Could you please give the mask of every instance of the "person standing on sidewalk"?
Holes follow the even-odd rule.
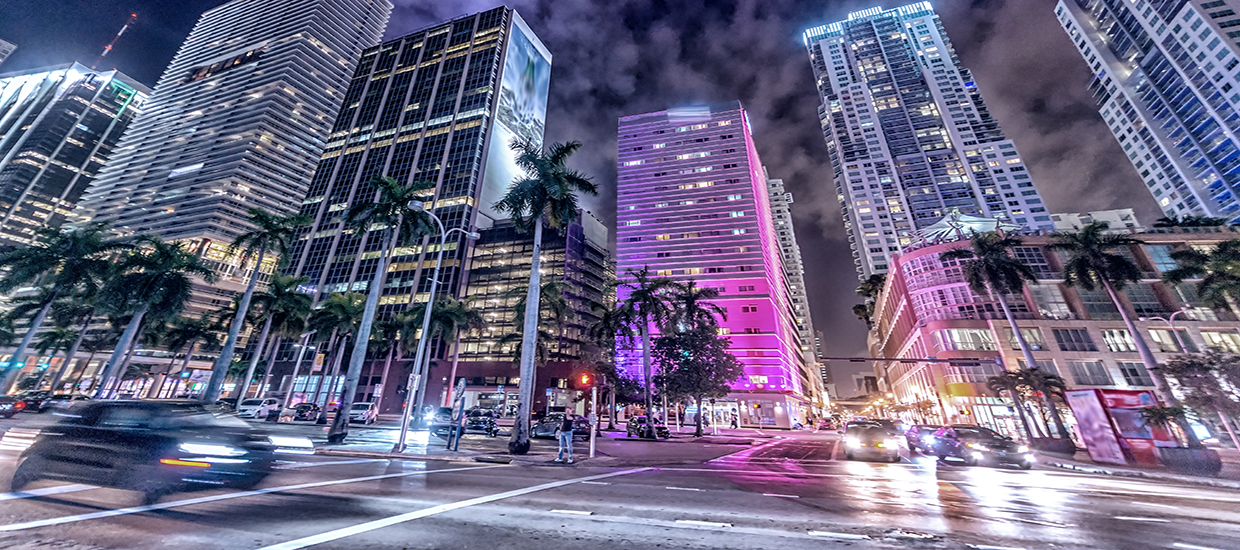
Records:
[[[573,451],[572,444],[574,432],[573,431],[573,419],[571,414],[565,413],[561,423],[556,433],[559,444],[559,451],[555,463],[565,462],[565,452],[567,449],[567,463],[573,463]]]

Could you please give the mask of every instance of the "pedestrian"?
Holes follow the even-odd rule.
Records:
[[[733,409],[730,415],[730,424],[732,429],[738,429],[738,417],[736,409]]]
[[[556,433],[559,444],[559,451],[557,457],[554,462],[560,463],[565,462],[572,465],[573,461],[573,449],[572,445],[573,437],[573,417],[569,414],[564,414],[560,425]],[[565,452],[567,449],[567,460],[565,461]]]

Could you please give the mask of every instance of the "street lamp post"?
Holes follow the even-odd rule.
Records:
[[[1159,316],[1145,317],[1138,318],[1141,320],[1160,320],[1166,323],[1169,329],[1176,341],[1180,349],[1180,351],[1185,353],[1189,350],[1184,344],[1184,342],[1174,324],[1174,320],[1177,315],[1183,314],[1188,312],[1191,309],[1187,307],[1182,307],[1178,310],[1165,318]]]
[[[438,284],[439,272],[442,266],[444,249],[448,235],[454,232],[460,232],[468,239],[473,240],[479,237],[478,232],[472,232],[459,228],[455,228],[445,231],[442,221],[435,215],[426,209],[424,204],[420,201],[410,201],[408,207],[412,210],[426,213],[438,226],[441,236],[436,265],[431,277],[431,285],[427,304],[424,310],[421,332],[415,354],[414,371],[419,375],[410,377],[411,383],[407,387],[398,442],[394,446],[392,452],[404,452],[405,448],[412,410],[417,407],[413,398],[415,391],[414,384],[418,386],[416,391],[420,398],[427,378],[426,373],[422,372],[424,355],[429,337],[429,326]]]

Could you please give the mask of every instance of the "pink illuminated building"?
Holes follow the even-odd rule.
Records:
[[[820,385],[813,383],[812,367],[803,358],[767,191],[767,179],[753,141],[746,113],[738,101],[719,105],[689,107],[623,117],[619,122],[617,246],[617,275],[620,282],[619,299],[626,298],[629,273],[648,266],[653,274],[677,281],[697,280],[699,286],[719,288],[722,296],[714,302],[727,309],[728,319],[719,321],[722,330],[732,341],[731,352],[746,365],[746,377],[734,384],[734,393],[717,401],[708,413],[726,424],[734,410],[741,425],[787,427],[810,414],[814,402],[821,402]],[[617,367],[641,378],[640,342],[621,342]]]

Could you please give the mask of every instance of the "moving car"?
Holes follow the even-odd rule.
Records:
[[[351,408],[349,418],[351,422],[360,422],[367,425],[374,423],[377,419],[377,408],[375,404],[370,402],[354,403]]]
[[[476,408],[468,412],[466,418],[465,433],[483,433],[489,437],[496,437],[499,431],[495,412],[489,409]]]
[[[0,416],[7,419],[11,418],[24,409],[26,405],[25,401],[19,398],[12,396],[0,396]]]
[[[44,402],[49,399],[52,395],[51,391],[41,390],[36,391],[28,391],[24,392],[18,396],[25,404],[21,412],[34,413],[40,413],[45,412]]]
[[[969,465],[988,464],[1006,464],[1015,465],[1022,469],[1030,469],[1036,460],[1028,447],[1015,442],[1010,438],[987,428],[974,425],[957,424],[939,428],[935,433],[934,452],[940,460],[946,461],[947,458],[959,458]]]
[[[90,400],[90,397],[83,395],[57,394],[51,396],[42,402],[42,410],[45,411],[52,409],[67,409],[79,403]]]
[[[292,410],[293,420],[302,421],[316,420],[322,409],[316,404],[307,402],[303,402],[296,405]]]
[[[934,454],[933,447],[935,439],[934,435],[937,430],[943,426],[936,425],[926,425],[917,424],[909,426],[905,436],[911,449],[925,455],[930,455]]]
[[[40,431],[31,446],[20,455],[11,482],[11,490],[19,491],[38,479],[52,479],[140,491],[146,504],[153,503],[162,496],[174,492],[227,487],[246,489],[254,487],[270,473],[277,446],[273,439],[257,434],[243,422],[227,417],[216,417],[199,403],[179,401],[101,401],[89,403],[63,420]]]
[[[560,426],[563,421],[564,413],[552,413],[547,415],[531,427],[531,437],[540,438],[555,438],[556,431]],[[589,421],[586,417],[573,414],[572,417],[574,437],[580,437],[584,440],[588,440],[590,436],[591,428]]]
[[[881,426],[873,425],[854,425],[847,430],[843,439],[845,456],[849,460],[853,460],[859,457],[864,458],[877,458],[891,462],[899,462],[906,454],[907,447],[901,444],[902,436],[894,436]]]
[[[633,416],[628,419],[626,426],[626,437],[635,437],[653,439],[659,438],[670,439],[670,432],[666,426],[660,425],[651,425],[647,416]]]
[[[242,400],[237,407],[237,416],[241,418],[266,418],[269,412],[279,407],[279,401],[274,398],[255,398]]]

